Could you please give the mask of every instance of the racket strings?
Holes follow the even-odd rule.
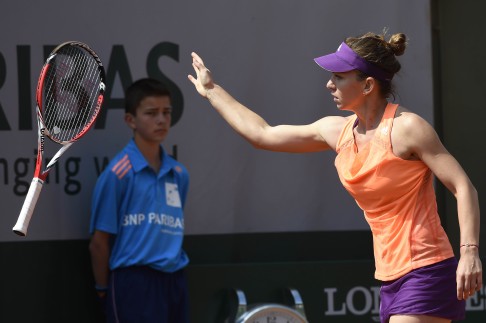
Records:
[[[76,46],[64,46],[52,59],[45,78],[43,89],[44,102],[42,112],[45,125],[49,132],[50,137],[54,138],[59,141],[69,141],[76,137],[92,120],[96,112],[98,95],[100,92],[100,71],[99,66],[95,59],[85,50]]]
[[[71,58],[74,64],[68,74],[70,77],[65,77],[64,65],[61,64],[60,74],[64,79],[59,90],[64,96],[60,96],[60,105],[56,108],[58,124],[51,128],[54,135],[59,135],[62,130],[65,130],[64,134],[66,139],[73,138],[86,123],[88,119],[90,111],[87,104],[90,102],[89,97],[91,93],[88,95],[84,88],[79,85],[83,85],[83,79],[80,77],[81,73],[86,73],[86,62],[87,58],[81,51],[70,53],[65,57]]]

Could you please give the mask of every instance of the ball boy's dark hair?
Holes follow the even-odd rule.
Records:
[[[161,82],[155,79],[149,78],[143,78],[138,80],[133,83],[126,89],[125,94],[125,112],[136,116],[136,110],[140,103],[143,99],[149,96],[166,96],[171,97],[170,92],[165,85]]]

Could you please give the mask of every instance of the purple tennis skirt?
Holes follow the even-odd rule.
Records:
[[[380,307],[380,315],[382,323],[388,323],[390,316],[396,314],[407,315],[423,315],[439,317],[454,320],[464,320],[465,316],[465,300],[457,300],[456,277],[457,261],[454,257],[440,262],[411,271],[399,279],[388,282],[384,282],[380,291],[381,302]]]

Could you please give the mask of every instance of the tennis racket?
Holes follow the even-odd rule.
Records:
[[[38,126],[38,149],[34,177],[32,181],[16,224],[13,228],[13,232],[21,236],[26,236],[30,221],[44,183],[51,169],[66,150],[76,141],[85,135],[94,123],[102,106],[105,89],[105,72],[101,60],[89,46],[83,43],[75,41],[69,41],[61,44],[54,49],[47,59],[41,70],[36,91],[36,110]],[[48,162],[44,160],[45,137],[62,146]],[[43,170],[43,164],[48,163]]]

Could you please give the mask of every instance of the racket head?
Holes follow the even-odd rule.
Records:
[[[60,144],[64,144],[78,140],[89,130],[94,123],[100,111],[103,101],[105,89],[105,72],[103,64],[97,54],[87,44],[77,41],[68,41],[57,46],[48,57],[41,71],[38,82],[36,94],[37,112],[41,134]]]

